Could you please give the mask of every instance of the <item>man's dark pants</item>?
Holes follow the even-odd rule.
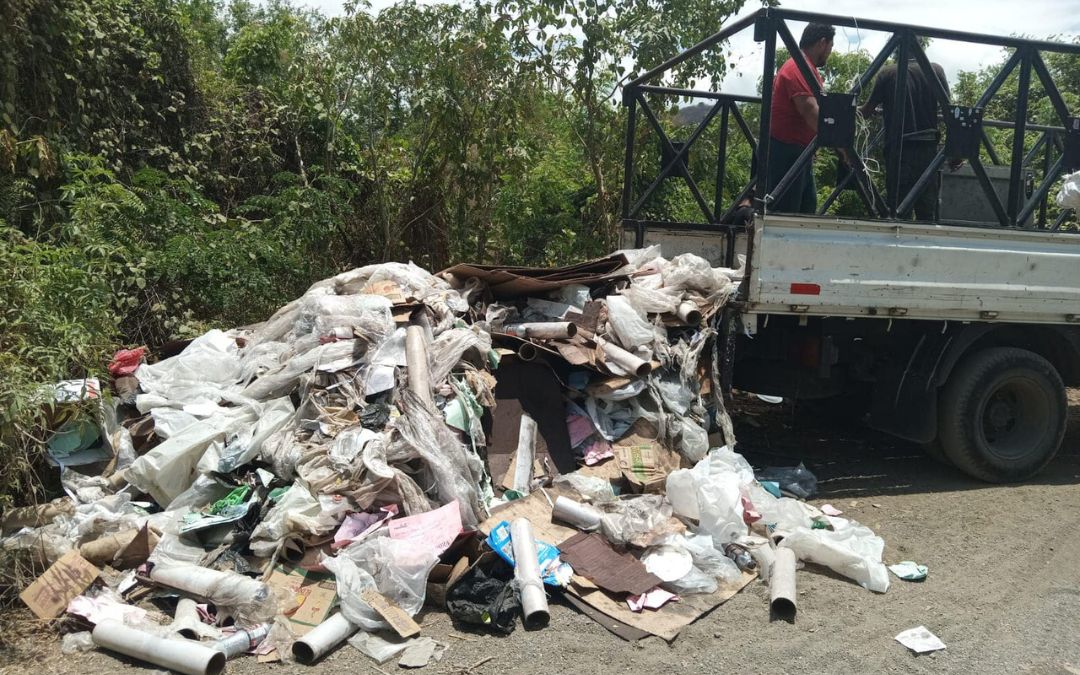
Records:
[[[813,172],[813,164],[811,160],[802,168],[782,196],[768,205],[767,210],[772,212],[812,214],[816,212],[817,202],[816,187]],[[769,141],[768,192],[772,192],[805,149],[804,146],[783,142],[771,137]]]

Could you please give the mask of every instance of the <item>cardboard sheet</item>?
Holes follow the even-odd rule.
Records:
[[[536,539],[558,546],[564,541],[578,533],[576,529],[552,521],[552,506],[539,490],[522,499],[515,500],[493,511],[491,516],[480,524],[479,529],[486,537],[501,522],[523,517],[529,519]],[[572,498],[579,498],[576,492],[558,487],[544,488],[553,503],[559,494]]]
[[[543,268],[485,265],[459,264],[445,270],[440,275],[448,273],[463,279],[477,278],[486,283],[494,296],[500,298],[542,293],[575,284],[596,284],[626,276],[619,272],[627,263],[626,259],[621,253],[560,268]]]
[[[733,584],[722,584],[718,590],[711,594],[695,594],[680,596],[680,601],[667,604],[657,611],[635,613],[628,608],[624,598],[598,590],[580,588],[573,584],[568,587],[567,593],[576,597],[605,616],[636,629],[662,638],[668,641],[674,640],[683,628],[731,598],[754,579],[757,575],[744,572],[741,580]],[[619,632],[609,628],[614,633],[625,639],[637,639],[625,637]]]
[[[337,602],[336,584],[332,574],[311,572],[285,565],[277,565],[266,582],[270,587],[286,589],[291,593],[299,606],[287,616],[295,635],[302,636],[327,619]]]
[[[601,588],[616,593],[643,594],[662,583],[660,578],[648,572],[640,561],[628,553],[617,552],[602,534],[594,533],[586,533],[582,532],[559,544],[562,559],[573,567],[575,574],[584,576]]]
[[[66,608],[71,600],[82,593],[99,574],[99,569],[86,560],[75,550],[71,550],[60,558],[22,592],[19,597],[40,619],[51,619],[60,615]]]
[[[614,443],[615,459],[623,475],[630,484],[634,492],[654,493],[662,492],[668,474],[679,467],[680,459],[678,454],[664,447],[658,439],[658,433],[655,426],[646,420],[640,418],[624,436]]]

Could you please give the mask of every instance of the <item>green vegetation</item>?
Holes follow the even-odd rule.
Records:
[[[44,385],[66,378],[101,374],[114,348],[193,336],[213,325],[230,326],[261,320],[316,279],[369,262],[410,259],[433,270],[459,260],[551,264],[597,255],[617,245],[623,130],[617,85],[628,75],[702,39],[741,7],[742,0],[496,0],[426,5],[405,1],[376,13],[359,1],[332,20],[280,0],[9,0],[0,6],[0,299],[0,501],[32,498],[48,410]],[[723,58],[708,67],[685,77],[723,72]]]

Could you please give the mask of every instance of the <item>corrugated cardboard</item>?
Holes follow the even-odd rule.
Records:
[[[630,484],[633,491],[639,493],[655,493],[662,492],[669,473],[679,467],[680,458],[678,454],[664,447],[658,439],[658,434],[654,425],[646,420],[640,418],[631,428],[629,432],[614,444],[615,459],[622,474]]]
[[[98,568],[84,558],[75,550],[71,550],[60,558],[20,594],[20,598],[40,619],[51,619],[60,615],[67,607],[69,602],[84,591],[99,574]]]
[[[286,589],[291,593],[299,606],[292,612],[287,615],[295,635],[302,636],[329,617],[332,610],[337,603],[336,585],[332,575],[324,573],[312,572],[285,565],[277,565],[266,582],[270,587]]]

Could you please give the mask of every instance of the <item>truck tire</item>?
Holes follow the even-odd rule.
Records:
[[[968,355],[951,375],[942,392],[939,408],[939,438],[946,457],[958,468],[972,476],[990,482],[1014,482],[1028,479],[1046,466],[1057,452],[1064,436],[1068,409],[1065,389],[1062,379],[1052,364],[1038,354],[1018,348],[988,348]]]

